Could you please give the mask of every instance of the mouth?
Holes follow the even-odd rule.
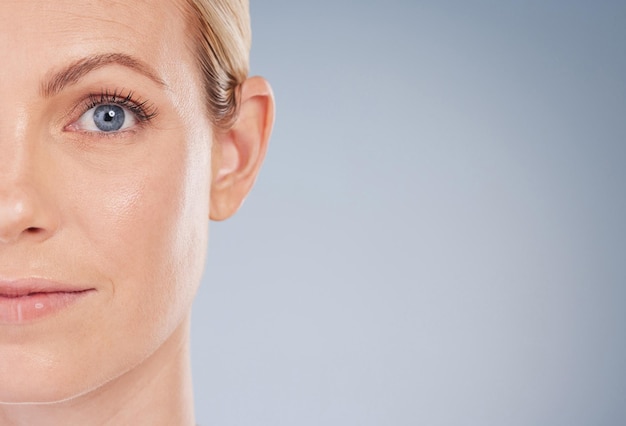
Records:
[[[0,281],[0,324],[11,325],[20,325],[57,314],[68,309],[89,294],[95,292],[94,288],[81,287],[42,279],[24,279],[9,281]]]
[[[76,290],[57,290],[35,291],[30,291],[21,289],[17,290],[11,289],[0,289],[0,298],[13,299],[25,298],[33,296],[43,295],[58,294],[63,294],[82,293],[90,291],[92,289]]]

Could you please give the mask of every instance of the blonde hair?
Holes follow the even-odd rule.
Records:
[[[183,0],[187,5],[183,8],[186,13],[192,34],[192,44],[203,78],[204,89],[208,111],[216,127],[224,129],[230,127],[236,118],[238,109],[238,89],[248,76],[249,70],[249,55],[251,44],[251,33],[248,0]]]

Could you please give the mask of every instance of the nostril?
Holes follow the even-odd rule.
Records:
[[[32,241],[42,241],[46,239],[52,234],[47,227],[37,227],[35,226],[19,229],[19,227],[6,227],[3,230],[0,225],[0,244],[7,244],[15,242],[23,238]]]

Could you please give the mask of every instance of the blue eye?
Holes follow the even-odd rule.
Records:
[[[125,119],[125,114],[123,109],[116,105],[102,105],[97,107],[96,107],[93,113],[93,120],[95,125],[101,130],[106,132],[119,130],[123,127]]]
[[[135,125],[137,121],[133,113],[121,106],[114,104],[102,104],[89,109],[80,117],[76,123],[80,129],[93,132],[115,132],[124,130]]]

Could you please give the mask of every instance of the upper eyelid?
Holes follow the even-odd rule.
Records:
[[[124,96],[123,91],[119,91],[110,92],[106,90],[102,90],[100,93],[91,93],[84,101],[83,107],[84,111],[81,115],[89,110],[100,105],[111,104],[116,104],[129,109],[135,114],[140,121],[148,121],[157,116],[158,114],[158,110],[154,104],[135,95],[133,91],[129,91]]]

